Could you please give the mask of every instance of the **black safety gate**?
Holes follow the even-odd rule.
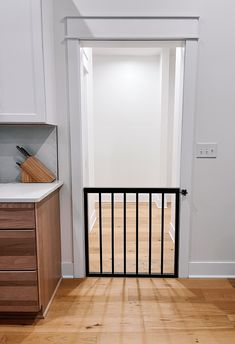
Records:
[[[179,236],[179,209],[180,193],[184,194],[188,191],[177,188],[104,188],[88,187],[84,189],[84,206],[85,228],[85,244],[86,266],[86,276],[119,277],[178,277]],[[171,215],[174,222],[174,244],[172,260],[172,271],[165,271],[164,264],[164,259],[165,237],[167,235],[165,229],[166,224],[165,215],[166,210],[165,205],[170,196],[173,201],[171,207]],[[97,255],[99,262],[99,270],[94,272],[90,266],[89,241],[89,197],[93,197],[93,202],[96,206],[96,210],[97,216],[96,220],[97,236]],[[135,250],[135,270],[130,272],[127,268],[128,259],[127,244],[127,212],[128,198],[131,194],[132,198],[131,204],[134,210],[134,217],[135,223],[134,227],[135,233],[135,240],[134,244]],[[146,271],[141,271],[139,264],[139,243],[140,215],[139,210],[142,203],[139,198],[144,195],[144,203],[147,210],[147,229],[144,235],[148,237],[148,252],[145,253],[146,263],[145,261]],[[121,230],[122,240],[120,244],[122,247],[122,269],[115,270],[115,196],[119,195],[119,214],[121,208],[122,216],[122,224],[117,230]],[[103,222],[107,222],[103,217],[104,206],[102,198],[106,197],[105,208],[109,202],[110,216],[109,230],[110,244],[110,270],[105,269],[103,265],[104,259],[104,243],[107,248],[107,243],[103,237]],[[159,270],[153,269],[152,258],[155,253],[152,243],[152,239],[156,231],[153,227],[153,221],[159,221],[159,253]],[[157,196],[161,205],[157,208],[155,200]],[[109,196],[109,201],[106,200]],[[120,194],[122,198],[120,201]]]

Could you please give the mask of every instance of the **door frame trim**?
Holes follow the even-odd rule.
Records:
[[[190,240],[192,209],[192,195],[193,191],[192,182],[194,147],[194,118],[196,94],[197,62],[198,40],[198,27],[199,17],[165,16],[167,17],[111,17],[101,17],[95,18],[96,24],[93,28],[92,35],[84,36],[84,32],[75,31],[73,34],[69,33],[69,24],[71,20],[76,24],[76,20],[87,19],[81,17],[77,18],[71,17],[65,18],[65,34],[67,61],[67,75],[68,109],[70,128],[71,170],[72,186],[71,184],[72,200],[73,228],[73,249],[74,277],[85,277],[85,240],[84,233],[83,172],[83,168],[81,164],[82,159],[82,128],[80,79],[81,75],[80,67],[81,63],[80,44],[80,40],[121,40],[158,41],[162,40],[167,41],[171,41],[176,40],[185,42],[185,47],[183,95],[182,128],[180,176],[180,185],[184,188],[188,190],[188,195],[182,199],[180,206],[180,214],[179,267],[179,277],[189,277],[190,244]],[[109,19],[113,34],[112,37],[94,31],[103,26],[105,19]],[[139,18],[137,34],[144,28],[145,35],[133,35],[132,30],[128,31],[128,23],[131,24],[131,20]],[[120,33],[116,24],[116,19],[125,19],[127,31]],[[155,31],[156,27],[162,28],[161,33]],[[156,21],[156,25],[152,27],[153,20]],[[149,30],[152,30],[152,34],[149,34]]]

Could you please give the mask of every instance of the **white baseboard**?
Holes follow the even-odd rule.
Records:
[[[169,234],[173,242],[175,242],[175,228],[173,224],[172,223],[171,221],[170,224]]]
[[[213,262],[208,261],[204,262],[190,262],[189,265],[189,277],[192,278],[235,278],[235,262]]]
[[[62,274],[63,278],[72,278],[74,277],[73,264],[74,263],[65,262],[63,263],[62,261]]]
[[[93,212],[92,213],[92,214],[90,218],[90,222],[89,233],[92,231],[96,221],[97,220],[95,208]]]

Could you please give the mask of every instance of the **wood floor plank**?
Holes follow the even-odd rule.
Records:
[[[220,279],[178,279],[104,278],[88,278],[84,279],[63,280],[46,319],[32,322],[6,322],[0,323],[0,344],[52,344],[144,344],[235,344],[235,295],[234,280]]]

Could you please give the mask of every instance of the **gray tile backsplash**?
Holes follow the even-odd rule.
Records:
[[[25,159],[16,148],[16,144],[22,146],[32,154],[36,156],[46,166],[58,176],[57,163],[58,159],[57,154],[57,131],[56,127],[47,125],[0,125],[0,183],[19,182],[20,170],[16,163],[17,161],[21,162]]]

